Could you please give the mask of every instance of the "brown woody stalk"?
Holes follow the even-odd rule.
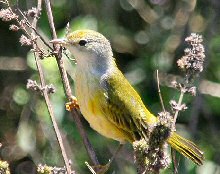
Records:
[[[45,100],[50,116],[55,132],[58,142],[59,145],[61,150],[62,156],[63,157],[67,172],[67,174],[71,174],[72,173],[71,168],[69,164],[69,161],[67,157],[65,149],[63,143],[60,131],[59,130],[58,126],[55,119],[54,111],[51,104],[49,97],[48,92],[47,90],[42,90]],[[46,85],[44,76],[43,72],[42,67],[39,61],[38,51],[35,51],[38,49],[36,41],[34,41],[33,46],[34,51],[34,55],[40,78],[41,86],[45,87]],[[36,29],[37,23],[37,16],[39,15],[36,15],[36,16],[33,20],[31,27],[33,29],[33,28]],[[38,0],[37,11],[37,13],[40,13],[41,10],[42,0]],[[33,30],[34,31],[30,34],[33,36],[35,35],[35,31],[37,30]]]
[[[17,22],[18,26],[13,24],[10,27],[11,30],[16,31],[20,29],[24,31],[25,35],[21,35],[20,41],[21,45],[28,45],[33,47],[34,53],[35,61],[38,71],[41,85],[36,88],[35,86],[35,90],[38,89],[43,94],[48,110],[51,119],[55,132],[60,148],[61,148],[62,156],[64,160],[66,168],[68,174],[75,173],[75,172],[71,170],[65,150],[60,132],[57,124],[55,118],[53,109],[48,94],[55,90],[47,86],[45,80],[41,64],[39,60],[42,56],[44,54],[42,50],[38,47],[37,40],[38,36],[51,50],[51,48],[45,41],[38,33],[36,29],[39,15],[40,15],[42,4],[42,0],[38,0],[37,7],[38,8],[33,8],[30,10],[28,10],[29,16],[33,17],[33,19],[31,23],[20,9],[16,9],[19,11],[23,18],[22,20],[19,20],[19,16],[14,13],[10,6],[9,2],[6,0],[3,3],[7,5],[9,7],[6,9],[1,10],[1,14],[0,17],[1,17],[3,21],[9,21],[13,19]],[[30,87],[34,87],[34,84],[29,82],[32,82],[32,80],[28,80],[27,88],[33,89]]]
[[[82,138],[88,154],[91,160],[94,165],[99,165],[99,163],[94,150],[90,142],[84,129],[80,119],[80,115],[77,109],[75,109],[71,111],[71,114],[75,122],[80,134]],[[56,58],[57,63],[59,68],[62,80],[65,92],[67,98],[71,101],[72,97],[72,93],[71,89],[67,75],[62,58],[62,51],[60,48],[60,46],[55,44],[54,47],[54,54]],[[52,34],[52,39],[56,39],[57,37],[57,36],[54,24],[53,18],[50,1],[48,0],[44,0],[48,18],[49,23]]]

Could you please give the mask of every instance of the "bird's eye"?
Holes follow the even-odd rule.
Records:
[[[87,43],[87,41],[85,40],[80,40],[79,43],[80,46],[85,46]]]

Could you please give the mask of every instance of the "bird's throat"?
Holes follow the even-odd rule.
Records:
[[[91,57],[85,59],[87,60],[79,60],[77,63],[77,71],[76,73],[82,74],[82,73],[86,75],[87,76],[91,76],[91,78],[95,78],[99,79],[105,74],[111,74],[117,67],[115,63],[114,58],[110,57],[112,58],[95,57],[95,58],[91,56]]]

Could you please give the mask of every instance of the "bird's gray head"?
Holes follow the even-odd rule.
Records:
[[[113,54],[112,51],[110,43],[103,35],[95,31],[91,30],[77,30],[68,34],[67,34],[66,38],[62,39],[56,39],[51,41],[52,43],[56,43],[60,44],[65,47],[69,50],[76,60],[79,66],[84,68],[91,67],[94,69],[103,69],[108,68],[110,64],[114,64]]]
[[[111,46],[108,40],[101,34],[95,31],[91,30],[77,30],[73,32],[72,32],[67,35],[65,39],[58,39],[51,42],[56,42],[56,41],[69,50],[73,55],[76,59],[81,58],[81,55],[89,54],[89,57],[94,56],[98,56],[103,58],[108,57],[112,57],[112,51]]]

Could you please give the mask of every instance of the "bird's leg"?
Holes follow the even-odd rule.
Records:
[[[108,170],[113,160],[114,160],[118,153],[121,149],[123,146],[123,144],[119,144],[118,148],[117,149],[114,153],[110,160],[109,161],[106,165],[100,165],[90,166],[87,164],[88,167],[92,173],[94,172],[96,174],[105,174]]]
[[[66,103],[66,110],[69,111],[70,111],[76,108],[77,109],[79,109],[79,104],[78,106],[77,98],[75,96],[71,96],[70,100],[68,100],[70,101]]]
[[[124,144],[122,144],[120,143],[118,147],[111,158],[108,163],[110,165],[117,155],[119,151],[120,151]]]

